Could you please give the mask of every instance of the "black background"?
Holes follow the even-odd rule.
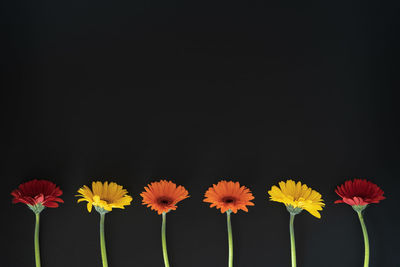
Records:
[[[47,209],[42,213],[41,236],[42,267],[101,266],[98,233],[98,213],[88,213],[84,204],[77,204],[74,195],[79,187],[97,179],[115,181],[125,186],[134,199],[126,210],[115,210],[106,217],[106,236],[110,266],[163,266],[160,239],[160,216],[141,205],[139,194],[147,183],[162,178],[168,178],[186,187],[192,197],[180,203],[178,209],[168,215],[167,234],[171,267],[227,266],[226,217],[202,202],[204,191],[222,178],[237,180],[254,191],[256,206],[232,217],[235,248],[234,262],[236,267],[290,266],[289,215],[282,204],[268,201],[267,190],[282,179],[299,179],[320,192],[327,203],[320,220],[305,212],[297,216],[295,224],[298,258],[298,266],[312,267],[331,266],[363,266],[363,243],[361,229],[355,213],[348,205],[333,205],[335,186],[352,177],[368,178],[382,187],[388,199],[368,208],[365,214],[371,245],[371,267],[399,266],[398,192],[399,182],[399,133],[395,79],[398,51],[398,4],[382,1],[141,1],[52,1],[5,1],[1,3],[2,42],[1,141],[1,197],[2,207],[2,266],[34,266],[33,234],[34,216],[24,205],[12,205],[10,193],[18,184],[34,178],[48,178],[63,188],[65,204],[56,209]]]

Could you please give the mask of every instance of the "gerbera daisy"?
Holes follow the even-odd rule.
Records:
[[[90,213],[93,205],[97,211],[101,213],[104,212],[108,212],[112,210],[112,208],[117,208],[124,209],[124,206],[130,205],[132,198],[131,196],[127,195],[127,190],[123,188],[124,187],[113,182],[108,183],[107,181],[103,183],[99,181],[95,182],[92,182],[92,189],[85,185],[78,190],[78,197],[82,197],[78,201],[78,203],[84,201],[88,202],[87,205],[87,209]]]
[[[369,245],[369,239],[367,229],[364,220],[363,215],[363,211],[369,204],[374,203],[378,203],[385,198],[383,195],[384,191],[375,184],[364,179],[355,179],[346,181],[343,185],[338,186],[335,191],[342,199],[334,201],[337,203],[345,203],[352,206],[353,209],[357,212],[358,216],[361,226],[364,238],[365,253],[364,254],[364,267],[369,267],[369,256],[370,252]]]
[[[298,213],[304,209],[314,216],[320,218],[321,216],[319,212],[325,204],[324,204],[320,194],[316,191],[310,188],[306,185],[301,183],[300,181],[296,183],[292,180],[288,180],[285,182],[283,181],[279,182],[279,188],[274,185],[268,193],[270,196],[270,200],[273,201],[284,203],[285,205],[291,213]]]
[[[255,198],[252,194],[249,189],[244,186],[240,186],[239,182],[227,181],[222,180],[217,184],[215,184],[206,191],[205,196],[204,202],[211,203],[210,207],[215,207],[221,210],[221,213],[225,213],[229,210],[236,214],[238,210],[248,211],[247,206],[254,206],[254,203],[250,202]]]
[[[320,194],[316,191],[310,188],[306,185],[301,183],[300,181],[296,183],[292,180],[288,180],[285,182],[283,181],[279,182],[279,189],[277,186],[273,186],[268,192],[270,196],[270,200],[273,201],[284,203],[286,207],[290,214],[290,220],[289,224],[291,245],[291,253],[292,267],[296,267],[296,253],[295,244],[294,225],[294,221],[295,215],[299,214],[303,209],[307,210],[309,213],[318,218],[322,217],[319,212],[325,204],[324,204]]]
[[[37,213],[41,212],[45,207],[55,208],[59,206],[57,202],[63,203],[63,200],[58,197],[62,195],[62,191],[53,182],[46,180],[39,180],[35,179],[19,185],[18,189],[13,190],[10,194],[14,197],[12,201],[14,203],[22,203],[27,204],[30,209]]]
[[[244,186],[240,186],[239,182],[227,181],[222,180],[208,189],[205,194],[204,202],[211,203],[210,207],[215,207],[221,211],[221,213],[227,213],[227,219],[228,241],[229,248],[228,265],[230,267],[234,266],[233,265],[233,242],[231,220],[231,214],[232,212],[236,214],[238,210],[248,211],[247,206],[254,206],[254,203],[250,202],[255,198],[252,194],[249,189]]]
[[[375,184],[371,182],[364,179],[356,179],[352,180],[345,181],[343,185],[338,186],[335,191],[342,199],[334,201],[337,203],[344,203],[348,204],[352,206],[364,206],[373,203],[378,203],[385,198],[383,195],[384,191]]]
[[[103,267],[108,267],[107,255],[106,252],[104,230],[104,226],[105,214],[113,210],[111,208],[117,208],[124,209],[124,206],[130,205],[132,198],[131,196],[127,195],[128,193],[126,189],[119,185],[113,182],[108,183],[107,181],[103,183],[99,181],[95,182],[92,182],[92,189],[85,185],[79,189],[77,197],[82,197],[78,201],[78,203],[84,201],[88,202],[87,205],[87,209],[90,213],[93,205],[100,216],[100,240],[101,254]]]
[[[160,180],[162,181],[150,183],[140,195],[143,198],[142,203],[144,205],[151,208],[151,210],[155,210],[160,216],[162,213],[166,213],[172,210],[176,210],[177,206],[175,205],[180,201],[189,197],[188,192],[183,186],[177,186],[172,181]]]
[[[176,204],[182,200],[189,197],[188,192],[183,186],[176,186],[176,184],[170,181],[161,180],[159,181],[150,183],[140,195],[143,199],[142,200],[142,204],[147,206],[156,211],[160,216],[162,213],[162,241],[163,255],[165,267],[169,267],[169,263],[167,250],[166,239],[166,215],[169,211],[174,210],[177,208]]]
[[[13,197],[12,203],[23,203],[27,205],[35,214],[36,219],[35,226],[34,242],[35,250],[35,259],[36,267],[41,267],[40,257],[39,236],[40,212],[46,207],[54,208],[58,207],[58,202],[63,203],[63,200],[58,197],[62,195],[62,191],[53,182],[46,180],[39,180],[35,179],[19,185],[18,189],[13,190],[11,194]]]

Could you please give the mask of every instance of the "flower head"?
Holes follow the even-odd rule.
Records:
[[[304,184],[302,185],[300,181],[296,183],[292,180],[288,180],[285,182],[283,181],[279,182],[279,188],[276,186],[272,186],[271,190],[267,192],[270,196],[270,200],[273,201],[284,203],[287,208],[290,212],[297,213],[304,209],[314,216],[320,218],[321,216],[319,212],[325,204],[324,204],[320,194],[316,191],[308,187]]]
[[[383,195],[384,191],[375,184],[364,179],[355,179],[351,180],[345,181],[345,183],[337,187],[335,191],[342,199],[334,201],[337,203],[344,203],[348,204],[352,206],[364,206],[373,203],[378,203],[385,198]]]
[[[239,182],[227,181],[223,180],[215,184],[206,191],[205,196],[204,202],[211,203],[210,207],[215,207],[221,210],[221,213],[224,213],[228,211],[235,213],[239,210],[248,211],[247,206],[254,206],[254,203],[251,202],[254,198],[250,190],[244,186],[240,186]]]
[[[85,185],[79,189],[77,197],[81,197],[77,202],[87,201],[87,208],[90,213],[93,205],[99,213],[105,213],[110,211],[114,208],[124,209],[124,206],[130,205],[132,198],[131,196],[127,195],[127,190],[123,188],[124,187],[113,182],[108,183],[107,181],[103,183],[99,181],[95,182],[92,182],[92,189]]]
[[[59,206],[57,202],[63,203],[63,200],[58,197],[62,195],[62,191],[53,182],[46,180],[39,180],[35,179],[19,185],[18,189],[13,190],[10,194],[14,197],[12,201],[14,203],[20,202],[26,204],[36,213],[40,212],[46,207],[55,208]]]
[[[162,213],[166,213],[172,210],[176,210],[177,208],[176,204],[182,200],[189,197],[188,192],[183,186],[176,186],[176,184],[170,181],[161,180],[159,181],[150,183],[140,195],[143,198],[142,203],[144,205],[151,208],[151,210],[155,210],[160,216]]]

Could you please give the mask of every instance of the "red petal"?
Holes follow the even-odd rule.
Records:
[[[343,202],[353,206],[353,205],[357,205],[356,204],[353,199],[347,198],[343,198]]]
[[[51,201],[43,203],[44,206],[51,208],[55,208],[59,206],[57,202],[54,202]]]

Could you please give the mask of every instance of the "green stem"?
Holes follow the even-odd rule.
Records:
[[[358,215],[362,229],[363,234],[364,238],[365,253],[364,260],[364,267],[368,267],[369,265],[369,256],[370,252],[369,245],[369,241],[367,229],[362,215],[362,211],[357,211]]]
[[[108,267],[108,263],[107,258],[105,241],[104,228],[105,213],[100,213],[100,240],[101,254],[103,267]]]
[[[170,266],[169,263],[167,250],[166,237],[166,212],[162,213],[162,227],[161,231],[162,239],[162,243],[163,255],[165,267],[169,267]]]
[[[290,213],[290,231],[291,249],[291,253],[292,267],[296,267],[296,252],[295,243],[294,226],[294,222],[295,214]]]
[[[230,216],[231,212],[229,211],[227,211],[227,222],[228,236],[229,252],[228,265],[229,267],[233,267],[233,240],[232,233],[231,218]]]
[[[35,229],[34,238],[35,256],[36,267],[41,267],[40,255],[39,240],[39,231],[40,217],[40,213],[37,213],[35,214],[36,218]]]

